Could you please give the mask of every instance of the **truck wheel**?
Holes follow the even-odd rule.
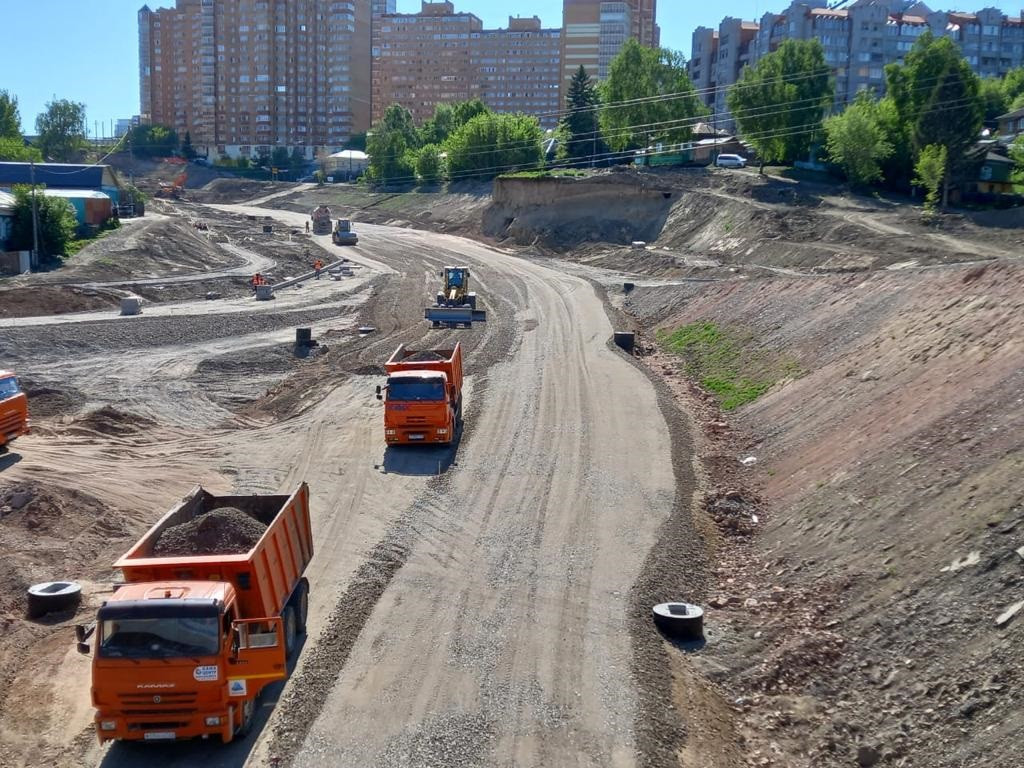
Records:
[[[463,406],[461,396],[457,408],[455,418],[456,428],[463,423]]]
[[[307,628],[308,606],[308,585],[304,580],[299,586],[295,602],[296,614],[296,629],[298,634],[305,634]]]
[[[242,719],[235,731],[235,738],[245,738],[252,730],[255,717],[255,709],[256,699],[250,699],[243,702],[241,709],[242,715]]]
[[[445,295],[439,292],[436,296],[436,304],[440,306],[444,303],[445,299]]]
[[[467,302],[471,308],[475,310],[477,305],[477,295],[474,293],[468,293],[467,296]]]
[[[57,582],[48,582],[32,585],[27,592],[27,614],[29,618],[38,618],[49,613],[62,611],[76,607],[79,603],[81,598],[81,588],[78,583],[67,581],[59,581]]]
[[[287,606],[283,615],[285,643],[286,658],[291,658],[296,648],[297,635],[296,614],[293,606]]]

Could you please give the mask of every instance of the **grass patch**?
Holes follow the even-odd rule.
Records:
[[[753,334],[735,329],[726,329],[709,322],[696,322],[671,331],[659,331],[658,340],[663,348],[682,357],[688,373],[717,397],[723,410],[729,411],[756,400],[783,378],[795,378],[803,375],[799,365],[795,360],[776,357],[757,349]]]
[[[560,178],[572,178],[585,177],[589,175],[587,171],[575,169],[551,169],[547,170],[529,170],[503,174],[497,177],[500,179],[537,179]]]

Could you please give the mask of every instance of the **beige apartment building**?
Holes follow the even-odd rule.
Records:
[[[371,109],[371,0],[177,0],[175,7],[153,11],[145,5],[139,12],[141,114],[144,121],[170,125],[182,136],[189,131],[194,145],[214,156],[252,156],[275,147],[299,148],[310,158],[315,149],[338,150],[352,134],[369,128]]]
[[[478,98],[497,112],[522,112],[538,116],[544,126],[553,126],[557,121],[561,29],[543,29],[539,18],[509,18],[508,29],[485,30],[480,19],[473,14],[456,12],[453,2],[423,2],[419,14],[387,14],[381,17],[379,55],[374,58],[373,120],[378,120],[390,104],[399,104],[410,110],[417,124],[431,118],[437,105]]]
[[[1000,77],[1013,68],[1024,65],[1024,18],[1008,16],[995,8],[986,8],[975,13],[933,11],[926,3],[915,0],[849,0],[829,3],[797,0],[782,12],[765,14],[758,23],[726,18],[717,31],[702,27],[693,33],[689,72],[721,128],[735,126],[725,104],[726,89],[737,80],[744,66],[755,63],[760,57],[777,49],[786,40],[819,40],[835,80],[837,111],[845,107],[864,88],[882,95],[885,85],[885,65],[903,61],[917,39],[928,29],[937,37],[947,37],[955,42],[973,70],[981,77]]]
[[[581,64],[591,76],[601,80],[607,77],[609,66],[627,39],[633,38],[650,47],[660,45],[660,30],[656,22],[656,0],[563,0],[562,70],[560,104],[564,104],[569,83]]]

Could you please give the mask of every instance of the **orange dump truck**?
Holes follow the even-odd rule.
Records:
[[[218,737],[225,743],[248,732],[253,720],[257,698],[265,687],[288,676],[287,661],[297,646],[297,636],[305,630],[309,584],[302,574],[313,556],[308,487],[304,482],[291,495],[215,496],[198,487],[148,531],[116,564],[126,579],[100,607],[95,625],[76,627],[80,653],[94,652],[92,668],[92,695],[98,739],[150,741]],[[160,555],[187,547],[205,554]],[[86,641],[94,636],[93,650]]]
[[[19,436],[29,434],[30,430],[27,396],[21,390],[18,382],[13,372],[0,370],[0,455],[8,450],[8,445]]]
[[[386,386],[377,386],[377,398],[385,400],[385,439],[387,444],[450,443],[454,438],[458,424],[462,422],[462,395],[463,377],[461,345],[456,343],[455,348],[417,351],[401,345],[384,365],[388,376]]]

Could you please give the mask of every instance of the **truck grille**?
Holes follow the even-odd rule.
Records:
[[[128,731],[173,730],[179,728],[186,728],[189,724],[189,720],[183,721],[151,721],[128,724]]]
[[[123,712],[130,715],[169,715],[190,714],[196,711],[195,705],[199,696],[194,692],[143,693],[119,694]],[[159,701],[154,701],[154,697],[159,697]]]
[[[21,416],[18,412],[9,416],[0,417],[0,432],[4,435],[9,434],[16,431],[20,431],[21,423]]]

